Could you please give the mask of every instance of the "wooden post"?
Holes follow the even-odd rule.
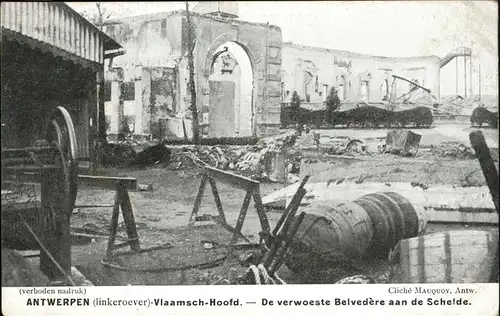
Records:
[[[214,196],[214,200],[216,204],[217,209],[219,214],[220,219],[223,224],[227,224],[227,223],[222,205],[219,194],[217,189],[215,180],[211,179],[209,179],[209,180],[212,190]]]
[[[201,202],[203,197],[204,191],[208,177],[209,176],[204,175],[203,176],[198,192],[190,219],[189,223],[189,227],[190,226],[194,225],[195,219],[198,213]]]
[[[105,85],[104,72],[103,70],[99,70],[96,75],[97,79],[97,122],[95,122],[97,131],[97,137],[95,147],[95,162],[98,166],[100,162],[99,150],[103,144],[105,144],[107,140],[106,137],[106,129],[105,106],[105,100],[104,96],[105,92]]]
[[[247,191],[239,214],[235,228],[236,232],[241,233],[241,231],[246,215],[252,195],[251,191]],[[233,234],[233,235],[230,246],[230,253],[232,249],[232,247],[236,242],[238,238],[238,234]]]
[[[263,232],[269,234],[271,230],[270,229],[270,225],[267,217],[265,214],[265,212],[260,193],[260,190],[261,189],[257,188],[253,191],[253,195],[254,203],[259,219]]]
[[[131,203],[127,189],[122,185],[120,185],[121,205],[122,213],[124,220],[128,239],[128,243],[133,251],[137,251],[140,250],[139,238],[138,234],[135,220]]]
[[[198,111],[196,101],[196,89],[194,79],[194,69],[193,50],[193,46],[192,25],[190,17],[188,1],[186,1],[186,17],[188,28],[188,38],[187,53],[189,73],[189,80],[188,84],[191,97],[191,102],[190,106],[192,115],[193,143],[196,145],[198,144],[199,136],[199,128]]]
[[[111,222],[110,229],[110,235],[108,241],[108,245],[107,249],[106,258],[111,258],[114,247],[115,239],[116,239],[117,229],[119,216],[120,200],[120,194],[118,189],[115,194],[115,199],[113,209]]]

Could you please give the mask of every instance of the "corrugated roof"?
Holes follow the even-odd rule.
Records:
[[[79,59],[89,62],[103,64],[106,57],[106,51],[119,50],[123,47],[63,2],[1,2],[1,17],[2,35],[45,51],[49,51],[58,56],[75,61]]]

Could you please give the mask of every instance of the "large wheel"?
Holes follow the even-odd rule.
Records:
[[[71,274],[71,248],[70,225],[70,219],[73,208],[70,191],[70,178],[67,159],[60,149],[56,148],[56,152],[53,157],[56,168],[52,169],[46,169],[42,171],[41,203],[46,214],[50,214],[52,226],[50,229],[46,229],[44,234],[40,236],[42,242],[52,256],[67,274]],[[61,272],[54,264],[52,260],[45,252],[41,251],[40,256],[40,269],[52,280],[57,280],[65,277]],[[55,147],[59,146],[55,141],[50,144]],[[54,128],[57,132],[58,125],[54,124]]]
[[[46,138],[48,142],[55,145],[61,152],[66,165],[69,188],[69,197],[71,211],[75,204],[77,193],[78,169],[78,155],[76,135],[73,123],[70,115],[66,109],[60,106],[58,106],[51,116],[48,125]]]

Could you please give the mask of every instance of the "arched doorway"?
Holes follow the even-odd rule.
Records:
[[[380,89],[381,100],[384,101],[388,101],[389,99],[390,94],[389,93],[389,89],[388,80],[386,79],[385,78],[382,82]]]
[[[360,89],[360,100],[364,101],[368,101],[369,99],[369,81],[362,80],[361,82]]]
[[[210,95],[209,102],[209,137],[243,137],[252,136],[253,132],[253,72],[251,62],[247,53],[240,44],[233,42],[226,42],[218,47],[215,52],[212,61],[209,78]]]
[[[344,75],[341,75],[338,81],[338,94],[339,100],[343,101],[347,99],[347,94],[346,79]]]

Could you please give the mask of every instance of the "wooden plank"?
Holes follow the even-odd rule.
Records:
[[[115,189],[120,182],[122,186],[128,190],[137,190],[137,179],[129,177],[110,177],[100,176],[82,175],[78,175],[78,181],[79,185],[83,185],[92,187],[96,187],[108,189]]]
[[[427,221],[435,223],[448,223],[485,224],[491,224],[498,225],[499,221],[499,218],[497,214],[492,212],[476,212],[472,213],[468,212],[462,212],[458,210],[451,210],[445,211],[428,208],[426,212]]]
[[[281,228],[281,227],[287,218],[289,213],[290,213],[291,206],[295,205],[294,201],[299,198],[300,194],[299,195],[300,190],[304,187],[309,178],[309,176],[307,176],[303,178],[298,187],[297,190],[293,196],[291,202],[285,209],[285,211],[280,218],[277,223],[274,229],[273,230],[273,236],[276,236]]]
[[[117,230],[119,214],[120,210],[119,211],[120,205],[120,192],[118,189],[115,194],[115,200],[113,209],[109,235],[107,251],[106,256],[107,259],[110,259],[112,256],[112,252],[114,248],[115,239],[116,239]]]
[[[253,193],[254,204],[256,209],[263,232],[266,233],[270,234],[271,232],[270,225],[267,216],[266,216],[260,193],[260,189],[256,188]]]
[[[247,191],[252,190],[259,185],[259,182],[246,177],[241,176],[237,175],[211,167],[204,167],[203,172],[206,175],[211,178],[222,182],[230,185],[236,188],[242,189]]]
[[[223,208],[217,188],[215,180],[210,178],[209,180],[212,190],[217,209],[220,217],[220,219],[223,224],[227,224],[226,218],[225,215]]]
[[[229,251],[231,254],[232,250],[232,245],[234,245],[238,239],[238,235],[241,234],[241,230],[245,219],[252,196],[252,192],[251,191],[247,191],[238,217],[235,229],[236,230],[233,236],[230,245],[230,249]]]
[[[396,192],[415,204],[438,209],[442,208],[457,209],[464,209],[493,210],[495,208],[490,196],[488,187],[484,186],[480,187],[469,187],[465,188],[448,185],[432,185],[424,191],[421,187],[413,186],[409,183],[396,182],[386,183],[378,183],[364,182],[360,184],[350,181],[345,181],[339,184],[324,182],[309,183],[304,186],[308,193],[303,203],[309,203],[316,200],[338,199],[347,200],[354,200],[366,194],[378,192]],[[268,195],[263,200],[264,205],[282,200],[286,200],[288,204],[298,187],[297,183]]]
[[[301,205],[307,205],[315,201],[335,199],[352,201],[364,195],[377,192],[395,192],[406,198],[412,205],[426,209],[426,215],[429,222],[470,223],[496,224],[500,221],[493,202],[486,186],[465,188],[448,186],[437,186],[431,187],[425,191],[418,187],[413,187],[407,183],[392,183],[388,186],[382,183],[366,183],[358,184],[346,182],[340,184],[322,182],[307,184],[305,188],[308,192]],[[289,205],[298,184],[295,184],[264,197],[264,205],[268,205],[280,200],[286,200],[285,206]]]
[[[493,160],[491,156],[490,150],[486,144],[483,133],[480,131],[475,131],[470,134],[470,140],[473,147],[475,151],[481,166],[482,170],[490,191],[496,209],[498,212],[500,208],[499,204],[500,196],[500,182],[498,172]]]
[[[2,166],[2,172],[7,172],[11,173],[13,172],[17,173],[24,172],[38,172],[44,170],[55,170],[59,169],[59,167],[55,165],[14,165],[10,166]]]
[[[130,199],[126,188],[122,186],[120,189],[121,191],[121,205],[122,213],[124,220],[128,237],[128,242],[130,245],[132,250],[140,250],[139,237],[137,231],[136,223],[134,217],[133,211]]]
[[[102,176],[82,175],[78,175],[78,184],[81,186],[94,187],[106,189],[110,189],[115,190],[118,183],[122,182],[125,187],[129,190],[135,191],[138,187],[137,182],[137,178],[127,177],[110,177]],[[42,177],[38,174],[33,172],[26,171],[21,174],[23,181],[40,181]],[[34,171],[41,171],[40,167],[36,167]],[[17,165],[17,169],[20,169]],[[4,168],[2,166],[2,171]],[[20,172],[22,170],[17,170]]]
[[[190,226],[194,225],[195,219],[198,213],[200,207],[204,192],[207,180],[209,179],[207,175],[203,175],[195,202],[193,207],[193,211],[192,211],[188,226]]]
[[[407,82],[420,88],[426,92],[429,93],[431,93],[431,90],[420,85],[419,84],[412,81],[403,77],[398,76],[396,75],[392,75],[393,77]]]

